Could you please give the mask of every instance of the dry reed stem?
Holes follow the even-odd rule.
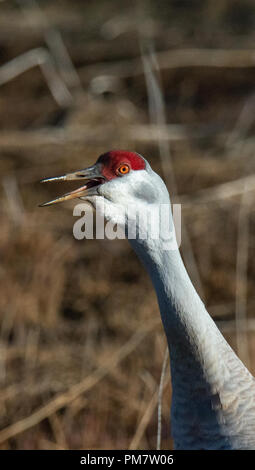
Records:
[[[186,209],[190,209],[193,205],[198,204],[205,204],[220,201],[225,199],[229,199],[233,197],[241,196],[249,193],[255,191],[255,173],[247,176],[239,178],[235,180],[217,185],[210,188],[203,189],[198,191],[193,194],[185,195],[181,196],[180,199],[182,206]]]
[[[237,328],[236,325],[236,320],[221,320],[215,322],[222,333],[230,333],[234,335],[236,335]],[[242,325],[242,330],[247,333],[250,332],[255,332],[255,319],[249,318],[244,322],[246,323]]]
[[[147,406],[142,418],[133,437],[129,447],[130,450],[136,450],[139,446],[141,440],[149,423],[157,405],[158,390],[156,390],[153,395]]]
[[[41,438],[39,442],[40,442],[40,449],[45,450],[67,450],[66,448],[53,442],[48,440],[49,439]]]
[[[254,115],[255,97],[255,93],[252,93],[245,101],[236,123],[232,131],[229,135],[226,142],[226,147],[231,147],[236,143],[238,148],[240,143],[245,137],[252,126],[254,122]],[[233,153],[236,154],[236,151]]]
[[[10,175],[3,178],[2,183],[6,195],[8,206],[8,214],[12,221],[16,225],[20,225],[24,222],[25,216],[25,210],[22,198],[17,181],[16,177],[14,175]]]
[[[167,346],[165,351],[163,363],[162,368],[158,393],[158,419],[157,440],[157,450],[160,450],[161,446],[161,440],[162,420],[162,402],[164,387],[164,383],[169,356],[168,346]]]
[[[57,28],[51,24],[49,20],[36,0],[16,0],[18,3],[26,19],[33,29],[37,29],[41,23],[44,38],[51,54],[54,58],[59,70],[59,73],[63,80],[69,87],[78,89],[82,92],[82,88],[79,76],[73,64],[70,56],[66,48],[61,35]]]
[[[129,449],[134,450],[138,449],[138,448],[153,414],[158,404],[158,410],[160,410],[160,414],[158,411],[158,420],[157,443],[157,450],[161,449],[160,448],[161,442],[161,410],[162,398],[164,389],[168,383],[167,380],[164,384],[164,379],[169,356],[168,349],[167,347],[163,363],[161,375],[160,386],[156,390],[148,404],[142,417],[140,421],[134,436],[130,444]]]
[[[0,85],[1,85],[15,78],[26,71],[34,67],[39,66],[42,72],[53,97],[59,106],[64,107],[70,106],[73,100],[72,96],[61,77],[60,77],[50,54],[47,49],[40,47],[41,48],[32,49],[16,57],[0,67]]]
[[[160,128],[166,125],[166,116],[164,99],[159,74],[160,68],[157,54],[153,51],[151,51],[149,56],[143,54],[142,58],[149,102],[149,108],[150,120],[152,124],[156,125]],[[158,133],[157,144],[158,142],[159,153],[163,174],[165,178],[167,187],[171,190],[171,196],[175,197],[177,203],[178,201],[177,186],[173,169],[172,160],[169,142],[161,139]],[[193,249],[187,229],[184,220],[182,220],[182,236],[183,256],[191,272],[191,277],[202,299],[204,295],[201,278],[195,258]],[[141,49],[143,52],[143,48],[141,45]]]
[[[220,68],[253,68],[255,64],[254,53],[253,49],[217,49],[195,48],[189,48],[185,49],[180,49],[163,51],[157,52],[157,56],[158,66],[160,70],[170,70],[182,68],[189,68],[200,67],[207,68],[211,67]],[[140,57],[133,59],[129,59],[116,62],[100,62],[96,64],[88,65],[80,69],[81,74],[86,74],[87,78],[91,79],[101,74],[118,76],[120,78],[125,78],[143,75],[144,72]]]
[[[56,445],[65,449],[68,449],[68,445],[61,420],[57,412],[49,416],[49,420],[53,433],[56,443]]]
[[[80,126],[78,125],[70,127],[57,129],[45,128],[39,130],[27,131],[21,131],[17,130],[13,131],[2,131],[0,135],[0,143],[1,149],[7,148],[15,148],[15,147],[27,149],[50,144],[59,145],[70,143],[89,143],[104,144],[113,139],[122,139],[131,141],[148,143],[160,140],[171,141],[180,141],[190,139],[198,139],[203,138],[212,133],[212,126],[201,126],[201,128],[192,126],[169,124],[164,126],[153,124],[148,125],[144,124],[127,125],[124,129],[116,128],[116,126],[106,124],[104,125],[88,125]],[[215,133],[220,132],[215,124]]]

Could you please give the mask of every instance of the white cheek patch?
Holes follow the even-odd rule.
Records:
[[[112,202],[105,197],[99,196],[92,196],[85,199],[90,202],[96,211],[97,215],[104,218],[106,221],[110,221],[114,224],[118,224],[124,227],[125,223],[125,206],[121,204],[116,204]]]
[[[152,182],[149,174],[144,170],[131,170],[129,174],[121,177],[117,177],[114,179],[104,184],[98,188],[98,193],[112,201],[116,203],[127,203],[127,197],[131,200],[137,199],[146,200],[146,202],[155,202],[157,195],[157,191]]]
[[[138,224],[145,232],[148,227],[146,220],[150,218],[150,226],[157,225],[153,220],[153,208],[157,209],[162,204],[170,205],[169,196],[167,190],[160,177],[152,171],[141,170],[131,171],[129,174],[122,177],[118,177],[98,187],[98,196],[94,196],[87,198],[93,205],[99,215],[104,216],[106,221],[110,221],[114,224],[124,225],[130,222],[137,227],[137,213],[142,222]],[[144,215],[144,222],[140,215]]]

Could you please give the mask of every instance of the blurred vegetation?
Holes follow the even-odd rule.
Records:
[[[247,336],[250,370],[255,373],[254,311],[255,249],[254,192],[250,190],[248,201],[242,189],[229,198],[226,187],[220,192],[219,185],[231,181],[236,189],[240,178],[252,177],[255,172],[254,84],[255,70],[253,58],[255,7],[253,0],[165,0],[132,2],[43,0],[35,1],[0,1],[0,353],[0,445],[2,449],[155,448],[157,431],[157,393],[166,344],[154,292],[146,274],[126,241],[89,240],[77,242],[72,235],[74,202],[40,210],[38,204],[65,191],[64,185],[41,186],[40,179],[89,166],[103,152],[112,148],[127,148],[143,154],[155,169],[167,180],[159,155],[157,135],[150,126],[147,89],[140,57],[142,43],[157,51],[168,127],[163,137],[169,142],[173,170],[183,208],[183,215],[201,282],[203,299],[233,347],[237,348],[234,324],[238,292],[245,293],[245,313],[250,324]],[[51,57],[57,78],[69,93],[62,93],[57,103],[49,89],[53,71],[45,77],[38,65],[28,69],[11,80],[4,80],[4,64],[31,50],[36,50],[35,57]],[[169,436],[170,383],[167,377],[163,399],[162,448],[172,446]],[[237,271],[237,254],[248,249],[249,261],[242,276]],[[42,408],[71,390],[74,398],[52,408]],[[131,350],[122,358],[121,348],[131,340]],[[242,219],[248,229],[248,237],[242,241]],[[189,273],[199,289],[192,265],[187,265]],[[244,203],[247,207],[244,220],[239,217]],[[147,334],[138,341],[136,334],[146,329]],[[73,67],[63,56],[63,43]],[[22,433],[14,424],[23,419]],[[87,380],[82,391],[73,387]],[[21,65],[28,59],[22,56]],[[19,69],[15,60],[14,71]]]

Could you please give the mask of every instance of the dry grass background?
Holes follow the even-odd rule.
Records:
[[[155,169],[169,182],[170,161],[163,169],[159,154],[158,137],[170,146],[172,167],[195,263],[189,264],[187,244],[182,247],[187,267],[208,308],[231,344],[255,374],[254,295],[255,266],[254,177],[255,170],[254,147],[254,39],[255,9],[252,1],[143,1],[122,6],[120,2],[108,1],[93,2],[43,1],[37,3],[30,1],[4,1],[0,3],[0,232],[0,445],[2,449],[155,448],[157,433],[157,395],[166,344],[154,292],[147,276],[126,241],[89,240],[77,242],[72,235],[74,202],[40,210],[38,204],[62,192],[63,185],[40,186],[38,182],[41,178],[88,166],[103,152],[112,148],[129,148],[143,154]],[[138,42],[152,45],[158,53],[167,124],[159,129],[150,125],[146,87]],[[171,389],[167,376],[162,405],[162,448],[169,448],[169,409]],[[11,63],[16,57],[35,49],[34,57],[52,65],[45,69],[48,83],[39,67],[35,66],[9,81],[8,74],[17,73],[26,65],[27,55]],[[57,80],[57,97],[53,98],[48,88]],[[194,267],[199,271],[200,285]]]

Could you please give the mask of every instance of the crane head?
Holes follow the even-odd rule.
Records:
[[[65,194],[41,205],[46,206],[72,199],[79,198],[88,201],[95,207],[95,201],[100,199],[104,201],[104,208],[108,208],[104,214],[107,219],[117,222],[118,214],[130,204],[144,208],[156,203],[169,203],[169,198],[168,193],[164,184],[160,177],[152,170],[148,162],[140,154],[133,152],[121,150],[114,150],[103,154],[98,159],[95,164],[87,168],[61,176],[49,178],[42,180],[43,183],[52,181],[83,180],[84,184],[74,191]]]

